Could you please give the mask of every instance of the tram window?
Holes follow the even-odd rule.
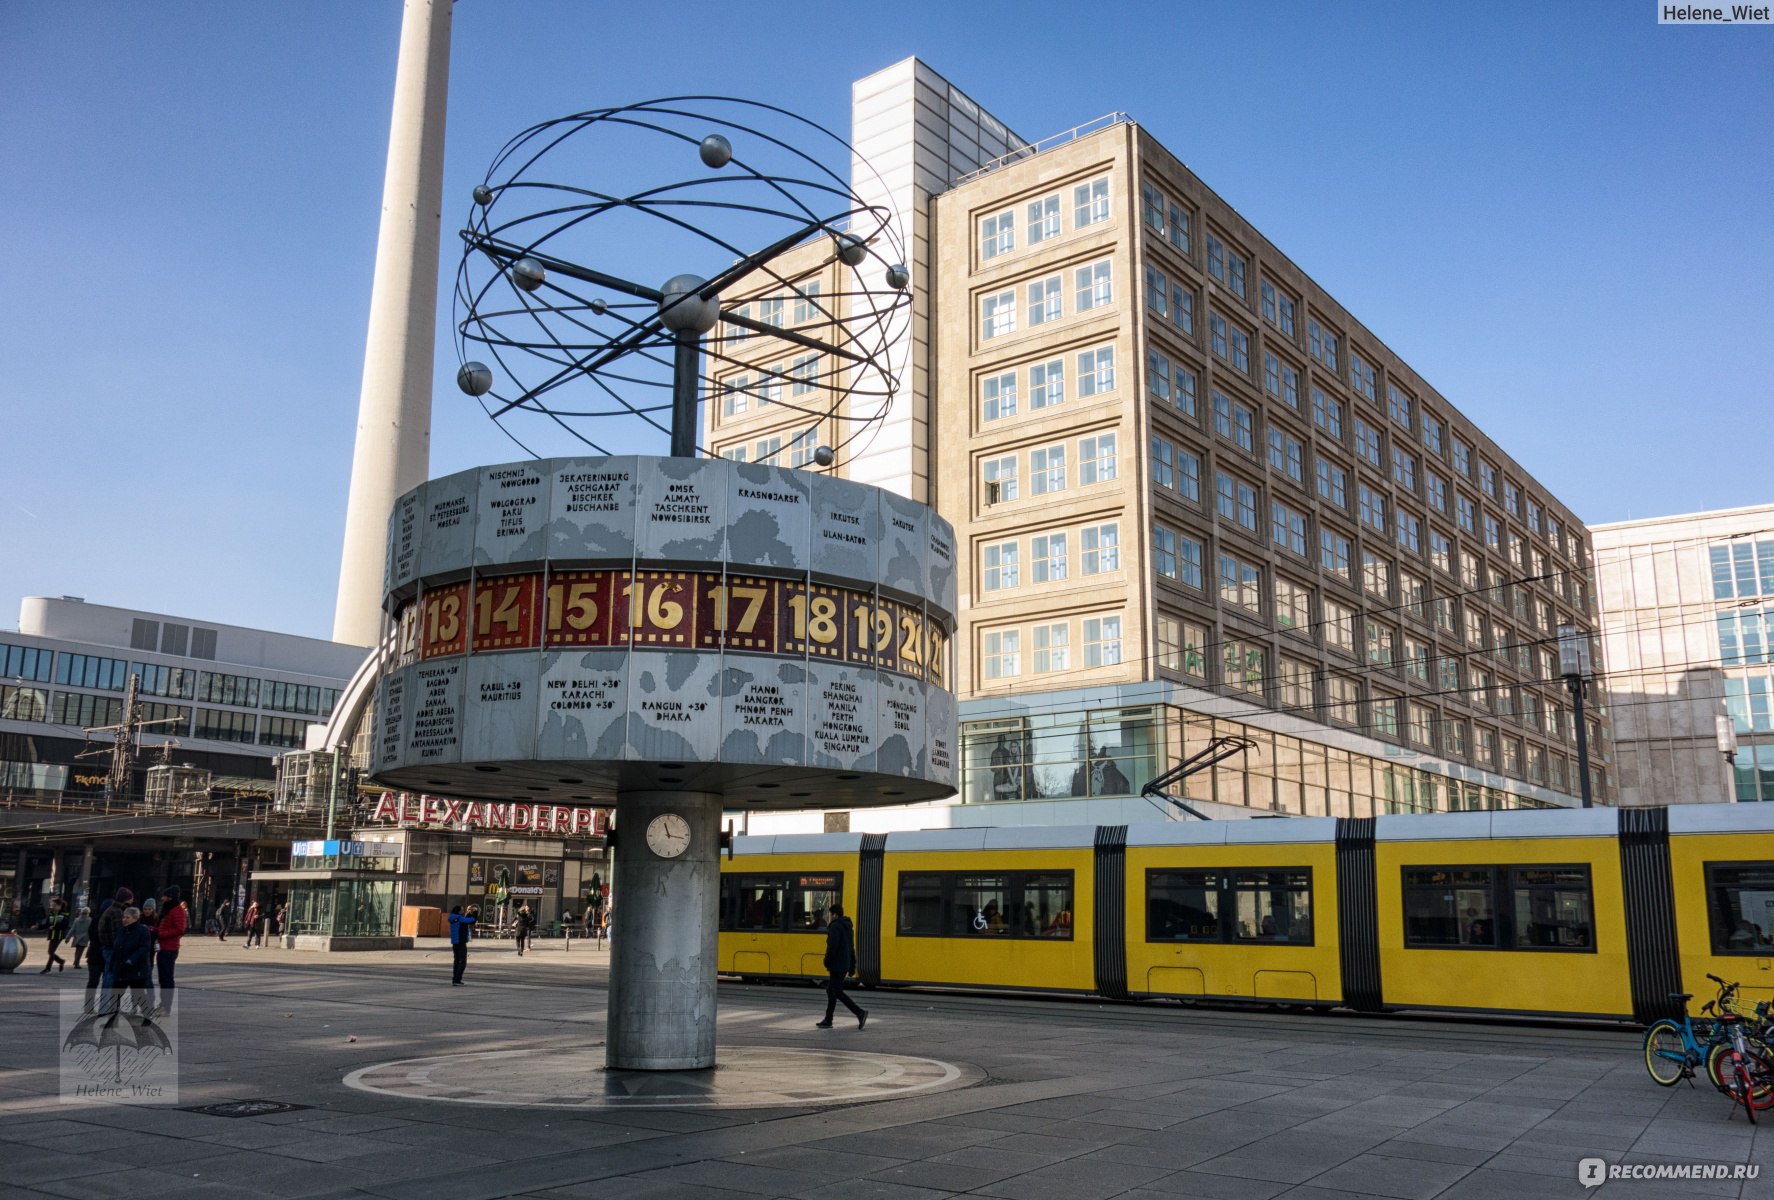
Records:
[[[942,919],[943,911],[943,878],[938,875],[918,875],[902,874],[899,878],[899,933],[914,935],[940,936],[945,932]]]
[[[797,876],[791,878],[789,924],[790,930],[809,931],[824,931],[828,925],[831,904],[841,902],[841,875],[822,875],[818,876]]]
[[[902,935],[972,938],[1073,938],[1072,905],[1074,882],[1073,872],[1016,871],[1000,873],[909,873],[900,875],[898,932]]]
[[[1473,869],[1406,869],[1404,875],[1405,931],[1407,946],[1456,946],[1491,948],[1496,946],[1496,924],[1492,895],[1492,872],[1487,868]]]
[[[1588,869],[1575,867],[1534,868],[1515,868],[1511,871],[1514,902],[1514,943],[1517,948],[1548,949],[1586,949],[1594,942]]]
[[[1020,936],[1071,937],[1070,920],[1072,877],[1069,873],[1026,874],[1022,881],[1020,909],[1012,914],[1013,931]]]
[[[729,931],[818,932],[825,930],[831,905],[842,895],[842,873],[821,875],[722,875],[721,880],[720,929]]]
[[[1403,869],[1403,906],[1405,945],[1412,948],[1450,948],[1579,951],[1594,950],[1593,903],[1589,867],[1580,865],[1441,867],[1411,867]]]
[[[1311,944],[1313,940],[1311,913],[1309,872],[1268,871],[1264,872],[1239,872],[1232,876],[1232,888],[1236,903],[1236,913],[1232,927],[1236,939],[1295,944]]]
[[[1766,957],[1774,954],[1774,863],[1706,863],[1705,872],[1713,952],[1717,954],[1752,954]]]
[[[1219,876],[1211,871],[1149,871],[1147,877],[1148,941],[1218,941],[1220,937],[1219,912]]]
[[[1311,914],[1311,872],[1308,867],[1250,871],[1173,871],[1151,870],[1147,872],[1147,941],[1249,942],[1308,945],[1314,942]]]
[[[953,899],[950,909],[949,934],[959,936],[981,935],[990,936],[1004,936],[1011,931],[1006,911],[1008,904],[1008,879],[1003,875],[965,875],[955,879]]]

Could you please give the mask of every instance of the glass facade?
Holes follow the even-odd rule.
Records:
[[[1149,707],[1103,710],[1090,713],[1045,714],[966,724],[962,729],[963,765],[962,794],[965,802],[1133,796],[1161,769],[1162,709]]]
[[[1079,799],[1137,795],[1150,780],[1182,757],[1202,749],[1212,737],[1238,736],[1257,743],[1251,750],[1188,778],[1182,786],[1184,798],[1298,815],[1362,817],[1385,814],[1556,807],[1540,800],[1485,783],[1452,777],[1442,772],[1272,732],[1240,722],[1204,718],[1177,708],[1156,705],[963,722],[962,727],[962,803]]]
[[[292,934],[343,937],[393,937],[397,931],[396,884],[391,880],[297,880],[290,884],[286,931]]]

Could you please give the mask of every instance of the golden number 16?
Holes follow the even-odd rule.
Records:
[[[667,598],[683,589],[681,584],[661,581],[649,587],[645,581],[638,580],[622,589],[622,594],[630,597],[630,627],[637,630],[645,628],[650,624],[654,629],[673,630],[681,623],[685,613],[684,605]]]

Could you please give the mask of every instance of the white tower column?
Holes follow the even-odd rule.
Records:
[[[388,519],[396,498],[427,478],[439,259],[439,236],[452,0],[406,0],[402,24],[385,181],[333,635],[333,641],[368,646],[378,641]]]

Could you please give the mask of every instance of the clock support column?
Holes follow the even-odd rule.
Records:
[[[611,954],[607,1018],[606,1063],[610,1069],[637,1070],[709,1069],[715,1065],[720,829],[723,800],[719,794],[683,791],[621,792],[617,799],[613,877]],[[682,817],[689,831],[689,846],[674,857],[662,856],[649,842],[648,827],[667,813]]]

